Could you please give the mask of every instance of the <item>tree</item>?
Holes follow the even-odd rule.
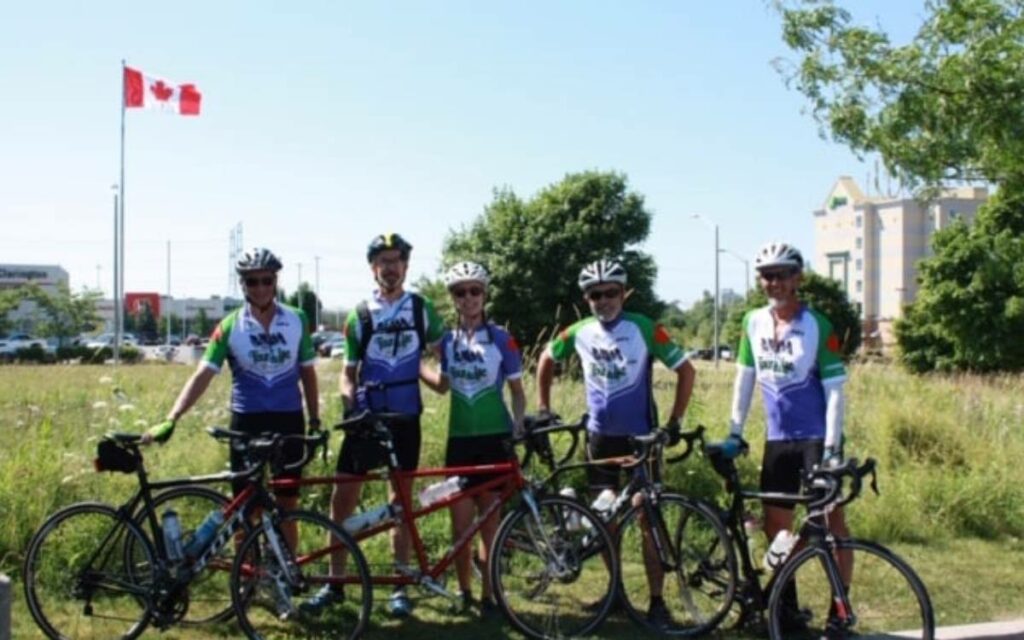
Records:
[[[896,47],[882,31],[852,24],[852,15],[832,2],[817,0],[776,0],[776,5],[783,19],[783,41],[802,58],[797,64],[777,63],[789,82],[808,98],[813,114],[825,133],[858,153],[879,152],[889,172],[908,184],[938,186],[949,180],[979,180],[1003,184],[1024,179],[1024,73],[1024,18],[1019,0],[931,0],[922,26],[910,42]]]
[[[135,316],[134,322],[140,337],[151,338],[157,335],[157,320],[151,308],[148,304],[143,304]]]
[[[199,307],[196,316],[193,321],[193,332],[198,336],[207,336],[211,334],[214,324],[209,317],[204,307]]]
[[[322,309],[322,304],[308,283],[301,282],[295,292],[286,297],[286,304],[302,309],[305,313],[313,331],[317,329],[314,325],[316,321],[318,308]]]
[[[439,316],[449,325],[454,325],[457,320],[457,316],[456,311],[442,279],[432,279],[426,276],[422,276],[419,280],[413,283],[413,288],[421,295],[432,302]]]
[[[847,359],[859,348],[862,338],[860,319],[857,310],[851,303],[837,281],[811,272],[804,272],[799,295],[802,302],[826,316],[831,321],[834,330],[840,342],[842,356]],[[731,309],[723,330],[723,343],[738,346],[742,329],[742,319],[749,310],[765,306],[768,302],[766,294],[760,288],[752,291],[744,301]]]
[[[99,316],[96,310],[96,303],[101,297],[100,292],[87,290],[74,294],[63,284],[58,284],[55,292],[48,292],[34,284],[29,284],[1,293],[0,298],[0,315],[6,315],[4,308],[14,309],[18,307],[22,301],[28,300],[34,302],[37,308],[37,318],[33,331],[44,337],[57,337],[62,344],[67,338],[76,337],[84,331],[90,331],[99,320]]]
[[[975,225],[956,224],[937,233],[934,240],[936,255],[920,264],[921,289],[919,296],[896,326],[901,361],[911,370],[917,372],[966,370],[979,372],[1020,371],[1024,366],[1024,290],[1024,188],[1006,185],[979,212]]]
[[[949,181],[984,181],[999,187],[994,199],[978,211],[974,226],[955,225],[934,235],[935,256],[920,263],[920,293],[895,327],[902,362],[913,371],[946,370],[1000,371],[1024,369],[1024,347],[1019,347],[1024,321],[1024,279],[1020,236],[1024,229],[1024,78],[1024,14],[1020,0],[933,0],[927,4],[928,15],[911,42],[897,47],[879,30],[852,25],[851,15],[831,2],[777,1],[783,20],[783,38],[803,59],[788,69],[789,80],[807,97],[823,132],[859,153],[879,152],[889,172],[911,186],[921,186],[925,198]]]
[[[547,186],[529,200],[523,200],[507,188],[496,190],[492,201],[472,226],[448,235],[443,250],[445,264],[467,259],[481,262],[490,272],[489,314],[503,322],[527,345],[533,345],[547,338],[556,327],[564,326],[587,312],[576,282],[579,271],[586,264],[601,257],[619,257],[628,271],[630,295],[625,307],[655,317],[660,317],[663,305],[652,290],[657,270],[652,258],[636,248],[649,234],[651,216],[640,194],[628,190],[626,177],[620,173],[590,171],[568,175],[560,182]]]

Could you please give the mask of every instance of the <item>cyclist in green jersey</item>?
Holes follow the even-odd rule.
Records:
[[[438,351],[441,368],[438,372],[421,365],[421,378],[431,388],[440,393],[452,392],[445,466],[466,466],[504,462],[511,458],[508,436],[522,433],[526,401],[521,379],[522,367],[520,352],[515,340],[502,328],[488,321],[484,309],[489,276],[481,265],[471,262],[459,262],[445,273],[445,282],[458,314],[458,326],[444,335]],[[459,539],[478,514],[482,514],[499,496],[491,492],[455,503],[451,508],[453,539]],[[465,606],[471,605],[471,547],[467,544],[455,560],[456,572]],[[482,527],[479,560],[485,567],[490,556],[490,545],[498,525],[497,514],[493,514]],[[496,611],[487,574],[483,578],[480,606],[482,614]],[[484,483],[493,477],[486,475],[471,475],[466,480],[466,488]],[[503,387],[507,384],[511,394],[511,415],[503,400]]]

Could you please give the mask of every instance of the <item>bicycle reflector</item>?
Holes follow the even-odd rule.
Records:
[[[138,467],[138,459],[134,453],[120,446],[113,440],[105,439],[100,441],[97,447],[97,456],[94,460],[94,466],[97,472],[109,471],[114,472],[131,473],[136,471]]]

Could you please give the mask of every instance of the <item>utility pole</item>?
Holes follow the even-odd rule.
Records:
[[[692,214],[691,218],[699,220],[707,226],[712,227],[714,232],[714,253],[715,275],[714,281],[713,342],[714,361],[716,369],[719,367],[720,356],[719,351],[719,330],[720,322],[719,318],[720,300],[720,272],[719,265],[720,261],[719,228],[718,224],[708,219],[700,214]]]
[[[297,266],[297,287],[296,294],[298,306],[301,310],[303,307],[303,293],[301,289],[302,279],[302,263],[298,261]]]
[[[320,331],[321,318],[320,315],[321,311],[320,284],[319,272],[320,256],[314,256],[315,264],[315,293],[316,297],[315,316],[315,320],[314,331]]]
[[[167,316],[167,333],[165,342],[169,347],[170,343],[170,337],[172,332],[170,306],[171,308],[171,241],[167,240],[167,304],[164,312]]]

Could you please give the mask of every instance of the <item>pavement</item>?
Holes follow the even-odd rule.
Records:
[[[935,640],[1024,640],[1024,619],[1010,621],[942,627],[936,629]],[[903,637],[919,637],[919,632],[894,633],[886,637],[896,638]]]

